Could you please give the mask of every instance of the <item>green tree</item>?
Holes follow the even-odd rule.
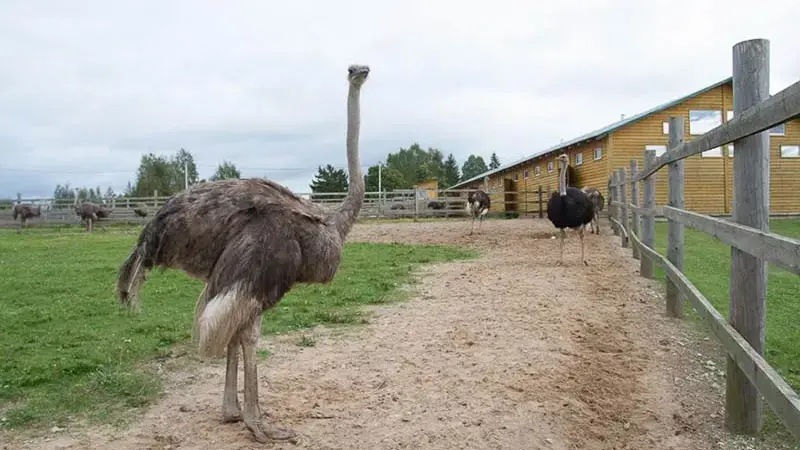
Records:
[[[70,187],[69,182],[64,185],[58,184],[55,188],[53,196],[55,200],[70,200],[74,199],[76,194],[74,189]]]
[[[391,168],[383,167],[381,173],[381,189],[384,191],[390,191],[403,188],[405,181],[401,173],[397,169]],[[366,190],[369,192],[378,192],[378,165],[369,166],[365,179]]]
[[[348,179],[347,174],[344,169],[337,169],[328,163],[325,167],[319,166],[318,171],[311,183],[310,187],[313,193],[338,192],[346,192],[348,188]]]
[[[440,150],[432,148],[425,150],[417,143],[413,143],[409,148],[401,148],[395,153],[388,153],[386,160],[386,169],[396,169],[401,175],[404,183],[396,188],[410,188],[417,183],[433,177],[441,179],[444,173],[444,167],[443,154]]]
[[[485,162],[482,157],[477,155],[471,154],[464,163],[462,167],[462,181],[472,178],[485,172],[489,170],[487,167]]]
[[[455,158],[451,152],[444,163],[443,177],[443,182],[442,184],[448,187],[452,186],[458,182],[460,178],[460,173],[459,168],[457,162]]]
[[[158,195],[172,195],[178,191],[178,186],[183,187],[182,177],[180,185],[177,182],[178,178],[175,165],[164,156],[149,153],[141,156],[140,166],[137,171],[137,177],[134,192],[134,196],[139,197],[146,197],[151,196],[157,191]]]
[[[240,172],[232,162],[224,161],[220,164],[219,164],[214,174],[210,178],[211,181],[226,179],[237,179],[241,178]]]
[[[186,168],[188,168],[188,181],[190,185],[198,182],[197,168],[191,153],[182,148],[169,158],[163,155],[156,155],[152,153],[142,155],[133,192],[135,196],[140,197],[152,196],[155,191],[161,196],[169,196],[184,189]]]
[[[196,184],[199,178],[199,176],[195,162],[192,154],[183,148],[182,148],[172,157],[171,162],[175,169],[174,173],[176,186],[180,186],[180,191],[184,186],[184,174],[186,171],[187,166],[188,168],[188,181],[189,185]]]
[[[498,168],[501,165],[499,159],[494,151],[492,153],[490,158],[490,162],[488,168],[491,170]]]

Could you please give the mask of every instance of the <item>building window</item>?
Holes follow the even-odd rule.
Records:
[[[780,136],[785,136],[785,123],[781,123],[773,127],[769,131],[769,135]],[[734,112],[731,110],[726,111],[727,121],[731,121],[734,116]]]
[[[594,160],[600,160],[602,157],[602,148],[600,147],[598,147],[594,149]]]
[[[731,144],[727,144],[728,152],[728,156],[730,157],[734,157],[734,145],[732,142]]]
[[[782,158],[800,158],[800,146],[796,145],[780,145],[780,153]]]
[[[518,181],[519,177],[519,173],[515,173],[514,176],[514,181]]]
[[[577,166],[582,164],[583,162],[583,156],[582,152],[580,153],[576,153],[574,158],[575,160],[575,165]]]
[[[655,150],[655,154],[657,158],[665,153],[667,148],[666,145],[646,145],[644,150]]]
[[[547,168],[548,172],[553,172],[554,168],[554,163],[555,162],[551,161],[547,163]]]
[[[669,123],[668,121],[664,121],[663,123],[662,121],[662,132],[664,135],[668,135],[669,133]]]
[[[691,135],[701,135],[722,124],[722,112],[718,110],[689,110],[689,126]]]
[[[541,173],[540,167],[538,164],[536,167],[535,165],[534,172],[535,176],[539,176]]]
[[[703,157],[722,157],[722,148],[720,147],[715,147],[717,148],[713,148],[701,153],[702,158]]]
[[[529,177],[529,170],[527,169],[524,170],[523,178],[526,179]]]

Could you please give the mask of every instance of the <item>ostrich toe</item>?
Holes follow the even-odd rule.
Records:
[[[253,435],[255,440],[261,443],[267,443],[273,441],[289,441],[296,444],[297,438],[297,433],[291,429],[278,427],[272,424],[258,421],[249,422],[245,421],[246,425]]]

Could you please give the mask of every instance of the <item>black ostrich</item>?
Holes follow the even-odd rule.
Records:
[[[467,211],[472,217],[472,223],[470,235],[472,235],[474,230],[474,221],[477,216],[479,219],[479,233],[480,231],[483,217],[487,214],[490,208],[490,198],[486,193],[481,190],[476,190],[468,194]]]
[[[594,216],[594,206],[589,197],[580,189],[566,185],[566,174],[569,161],[567,155],[563,154],[557,158],[560,163],[559,182],[559,192],[553,192],[548,202],[547,216],[556,228],[560,228],[560,254],[559,265],[563,264],[563,249],[566,233],[565,228],[578,230],[581,242],[581,258],[584,264],[589,265],[584,256],[584,227],[591,222]]]

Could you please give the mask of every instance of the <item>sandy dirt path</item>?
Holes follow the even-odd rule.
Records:
[[[242,424],[224,424],[220,422],[224,362],[198,364],[189,357],[167,364],[168,388],[164,397],[123,430],[101,428],[66,430],[15,443],[11,448],[216,449],[638,449],[723,449],[722,408],[724,382],[700,351],[715,352],[694,330],[663,315],[662,285],[638,277],[638,263],[605,226],[601,236],[586,235],[588,267],[579,263],[579,237],[571,234],[566,243],[566,267],[557,267],[558,241],[551,239],[553,227],[546,220],[522,219],[486,221],[482,233],[468,237],[469,222],[461,221],[356,225],[350,239],[356,241],[448,243],[479,248],[484,256],[473,260],[424,266],[410,300],[374,308],[368,324],[354,328],[305,330],[317,343],[312,347],[298,346],[298,334],[265,337],[260,344],[272,354],[260,365],[262,409],[274,420],[299,432],[298,443],[256,444]]]

